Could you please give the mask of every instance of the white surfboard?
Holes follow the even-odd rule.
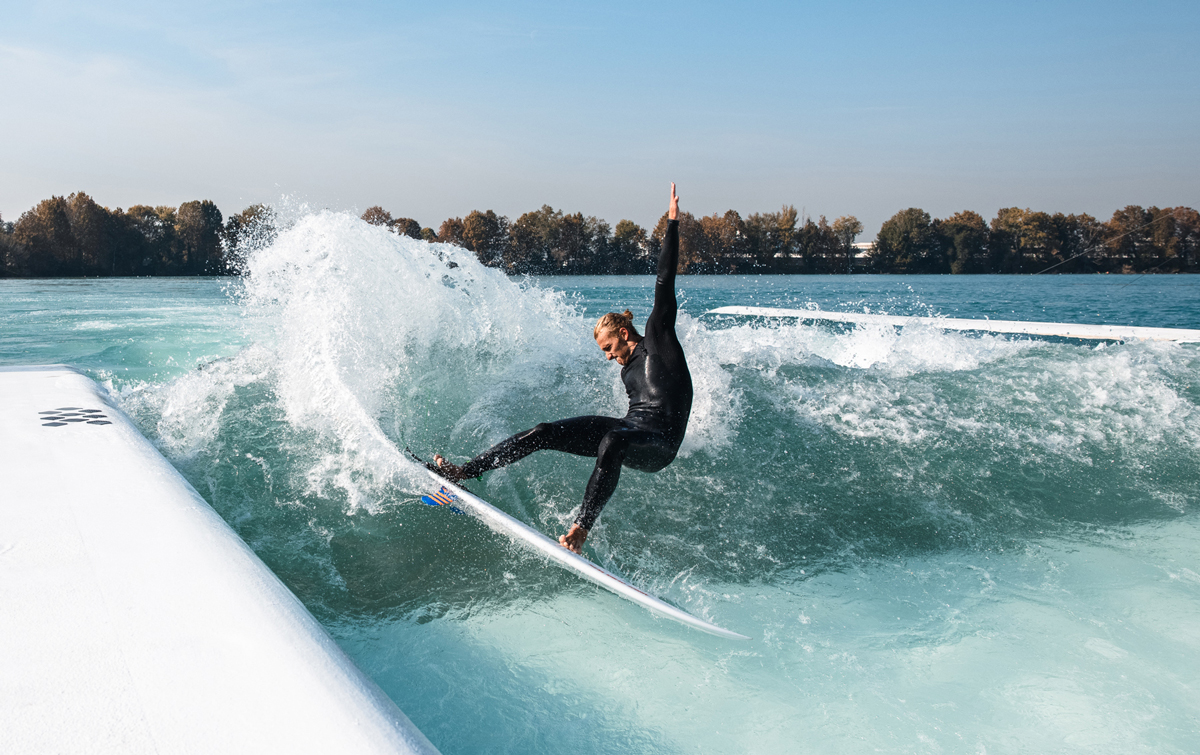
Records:
[[[799,319],[886,325],[901,327],[908,325],[924,325],[946,330],[973,331],[1083,339],[1126,341],[1139,341],[1144,340],[1192,343],[1200,342],[1200,330],[1190,329],[1164,328],[974,319],[926,317],[912,317],[749,306],[727,306],[709,310],[708,314],[795,318]]]
[[[708,633],[725,638],[747,640],[747,636],[716,626],[650,595],[585,558],[566,549],[556,541],[509,515],[465,489],[446,480],[427,468],[430,478],[453,494],[461,508],[485,523],[496,532],[514,538],[567,569],[598,585],[638,604],[654,613]]]

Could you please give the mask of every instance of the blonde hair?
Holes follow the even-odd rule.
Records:
[[[594,338],[598,339],[602,333],[608,333],[619,334],[620,328],[625,328],[633,340],[641,338],[633,323],[633,314],[629,309],[620,314],[611,312],[604,315],[598,320],[594,328]]]

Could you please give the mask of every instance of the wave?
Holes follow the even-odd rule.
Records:
[[[1101,347],[971,336],[928,329],[733,323],[701,314],[709,306],[699,298],[677,323],[697,391],[688,435],[675,464],[651,478],[629,470],[591,540],[594,556],[702,612],[707,584],[811,577],[813,573],[916,552],[1012,548],[1039,538],[1191,514],[1197,492],[1192,470],[1200,459],[1196,350],[1168,343]],[[297,212],[273,243],[251,252],[237,298],[249,347],[171,381],[124,387],[120,397],[127,410],[223,513],[285,567],[296,552],[327,579],[313,591],[348,590],[349,553],[378,552],[381,559],[410,559],[383,593],[416,594],[402,585],[425,567],[441,530],[410,512],[426,480],[401,451],[405,446],[467,458],[506,436],[542,421],[582,414],[623,415],[626,405],[617,370],[592,343],[590,303],[529,279],[510,279],[459,247],[409,239],[336,212]],[[577,508],[591,461],[539,453],[478,483],[480,493],[549,533],[566,526]]]

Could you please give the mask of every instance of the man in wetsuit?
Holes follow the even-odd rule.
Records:
[[[615,359],[622,366],[621,377],[629,397],[629,409],[625,418],[582,416],[539,425],[507,439],[460,467],[449,463],[440,454],[434,457],[439,473],[457,482],[512,463],[537,450],[551,450],[597,458],[595,468],[588,482],[581,510],[569,532],[558,539],[563,546],[579,554],[589,531],[618,484],[622,465],[653,474],[672,462],[684,437],[693,399],[693,387],[683,350],[674,330],[678,307],[674,288],[678,256],[678,199],[672,182],[668,226],[658,264],[654,306],[646,324],[644,336],[638,334],[632,322],[632,312],[610,313],[601,318],[594,330],[594,338],[609,360]]]

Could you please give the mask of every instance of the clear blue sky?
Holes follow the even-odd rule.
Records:
[[[1200,2],[1184,2],[610,3],[20,2],[0,0],[0,213],[8,221],[49,195],[83,190],[108,207],[213,199],[226,214],[286,195],[323,207],[360,210],[374,204],[434,227],[448,216],[489,208],[513,217],[542,205],[651,225],[665,208],[668,180],[678,181],[684,208],[698,215],[734,209],[746,214],[792,204],[813,216],[859,216],[870,238],[895,211],[917,205],[940,217],[968,208],[990,217],[1004,205],[1107,216],[1123,205],[1200,205]]]

